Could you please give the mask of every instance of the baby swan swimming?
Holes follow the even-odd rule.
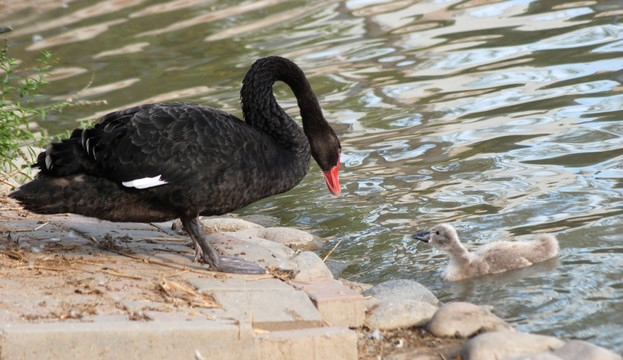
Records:
[[[451,281],[457,281],[468,278],[483,275],[503,272],[528,266],[555,257],[558,252],[558,241],[551,235],[541,234],[531,241],[496,241],[489,243],[470,253],[460,242],[456,230],[449,224],[435,225],[430,231],[412,235],[413,238],[429,243],[434,247],[447,253],[450,258],[450,263],[443,273],[445,279]]]

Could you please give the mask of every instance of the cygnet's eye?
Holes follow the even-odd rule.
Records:
[[[435,233],[436,235],[440,235],[440,231],[438,229]]]

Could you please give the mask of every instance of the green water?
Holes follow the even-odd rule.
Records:
[[[443,301],[460,300],[493,305],[496,313],[523,331],[587,340],[623,352],[623,87],[623,26],[619,22],[623,7],[619,1],[399,1],[377,0],[345,1],[282,1],[272,0],[240,2],[186,0],[163,2],[133,0],[101,1],[29,2],[10,0],[0,10],[0,25],[12,25],[16,30],[8,35],[11,55],[27,62],[49,49],[57,60],[57,75],[38,102],[45,103],[65,98],[108,102],[100,105],[74,106],[40,124],[59,132],[75,127],[80,121],[137,103],[183,99],[221,108],[240,116],[239,97],[240,82],[251,63],[260,56],[277,55],[290,57],[306,71],[325,113],[344,145],[341,178],[344,194],[335,199],[328,193],[316,164],[299,187],[241,210],[240,214],[264,214],[279,218],[281,225],[301,228],[330,239],[323,253],[341,241],[331,257],[347,266],[340,276],[372,283],[395,278],[415,279],[432,289]],[[452,222],[469,245],[544,231],[555,233],[561,245],[561,258],[529,269],[455,284],[439,279],[445,258],[424,244],[417,244],[408,236],[440,222]],[[278,85],[274,90],[282,106],[298,118],[296,102],[286,86]]]

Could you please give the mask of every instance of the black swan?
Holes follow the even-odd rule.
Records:
[[[455,229],[449,224],[440,224],[435,226],[430,231],[411,235],[416,239],[429,243],[434,247],[447,253],[450,258],[450,262],[442,275],[446,280],[456,281],[472,277],[503,272],[529,266],[547,260],[556,256],[559,249],[558,242],[554,236],[546,234],[540,234],[532,241],[494,241],[482,246],[473,252],[469,252],[461,243]]]
[[[205,261],[215,271],[238,273],[265,273],[263,268],[236,257],[219,255],[209,242],[198,217],[202,215],[218,215],[236,210],[263,198],[289,190],[301,181],[309,169],[311,155],[319,164],[330,192],[337,196],[341,191],[338,176],[341,148],[339,140],[323,115],[317,99],[303,71],[292,61],[279,57],[269,57],[256,60],[242,81],[241,98],[244,121],[232,115],[210,107],[181,102],[148,104],[106,114],[93,128],[74,130],[69,138],[50,145],[38,157],[35,167],[41,169],[36,178],[9,195],[19,201],[26,209],[40,214],[73,213],[116,222],[157,222],[180,218],[195,247],[195,260]],[[289,85],[297,99],[303,125],[303,131],[279,106],[272,92],[274,81],[282,81]]]

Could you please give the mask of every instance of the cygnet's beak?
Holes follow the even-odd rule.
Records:
[[[427,232],[417,233],[412,235],[412,238],[416,239],[423,242],[428,243],[430,239],[431,232],[429,231]]]

